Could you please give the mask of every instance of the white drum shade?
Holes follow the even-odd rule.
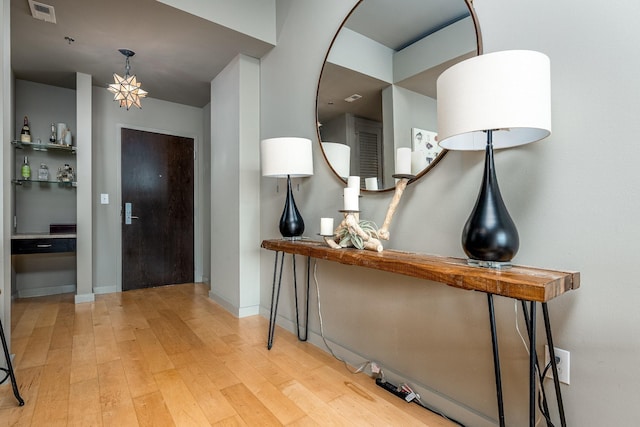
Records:
[[[310,139],[295,137],[280,137],[261,140],[261,167],[263,176],[274,177],[304,177],[313,175],[312,143]]]
[[[550,75],[550,62],[547,56],[539,52],[523,50],[513,50],[491,53],[468,59],[453,66],[442,73],[437,81],[438,142],[441,147],[450,150],[484,150],[487,142],[486,130],[493,130],[493,147],[497,149],[510,147],[524,144],[546,138],[551,132]]]

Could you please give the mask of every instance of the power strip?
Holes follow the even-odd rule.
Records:
[[[395,395],[396,396],[401,398],[407,402],[411,402],[416,403],[423,408],[448,420],[462,427],[466,427],[463,424],[452,418],[448,417],[442,413],[422,403],[416,393],[412,391],[408,392],[392,384],[387,382],[382,378],[378,377],[375,381],[378,386]]]
[[[376,378],[376,384],[380,387],[397,396],[408,402],[410,402],[416,398],[416,394],[412,392],[407,392],[397,387],[392,384],[387,382],[380,378]]]

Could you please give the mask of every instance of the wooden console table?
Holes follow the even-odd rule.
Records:
[[[268,349],[272,346],[282,275],[282,269],[285,253],[291,254],[293,259],[294,281],[296,304],[296,319],[299,339],[306,340],[306,333],[301,337],[298,313],[297,284],[295,277],[295,255],[307,256],[307,274],[306,293],[308,306],[309,284],[309,259],[313,258],[390,272],[432,281],[463,289],[487,293],[490,321],[500,427],[505,425],[500,366],[493,300],[493,295],[517,299],[522,303],[529,339],[530,356],[529,383],[530,426],[534,426],[536,409],[535,398],[536,381],[543,381],[536,352],[536,303],[542,304],[547,342],[551,353],[551,364],[554,375],[554,383],[561,425],[566,426],[551,330],[547,302],[571,290],[579,288],[580,276],[578,272],[566,272],[522,266],[514,266],[508,269],[498,270],[468,265],[466,259],[414,253],[394,250],[386,250],[380,253],[371,251],[351,249],[333,249],[320,242],[304,240],[291,241],[287,240],[274,239],[262,241],[261,247],[276,252],[273,282],[268,343]],[[304,328],[306,332],[308,325],[308,309],[307,308]],[[282,254],[278,273],[278,253]],[[536,380],[536,367],[539,376]]]

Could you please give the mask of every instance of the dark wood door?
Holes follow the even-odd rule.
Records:
[[[122,290],[129,290],[163,285],[194,282],[194,172],[194,139],[123,128],[121,132],[122,236]],[[126,204],[130,204],[130,220],[126,220]]]

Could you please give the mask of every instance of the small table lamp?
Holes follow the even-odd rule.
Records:
[[[470,263],[495,268],[509,266],[519,247],[518,233],[502,199],[496,178],[493,155],[493,149],[513,147],[542,139],[551,134],[550,79],[550,62],[546,55],[535,51],[515,50],[481,55],[456,64],[441,74],[437,82],[437,101],[439,146],[449,150],[485,150],[485,169],[481,188],[474,208],[464,227],[462,235],[462,245]]]
[[[291,187],[291,177],[304,177],[313,175],[312,143],[310,139],[294,137],[282,137],[261,140],[261,167],[263,176],[282,178],[287,177],[287,193],[285,207],[279,223],[280,232],[284,238],[295,240],[303,234],[305,228],[303,219],[295,203]]]

